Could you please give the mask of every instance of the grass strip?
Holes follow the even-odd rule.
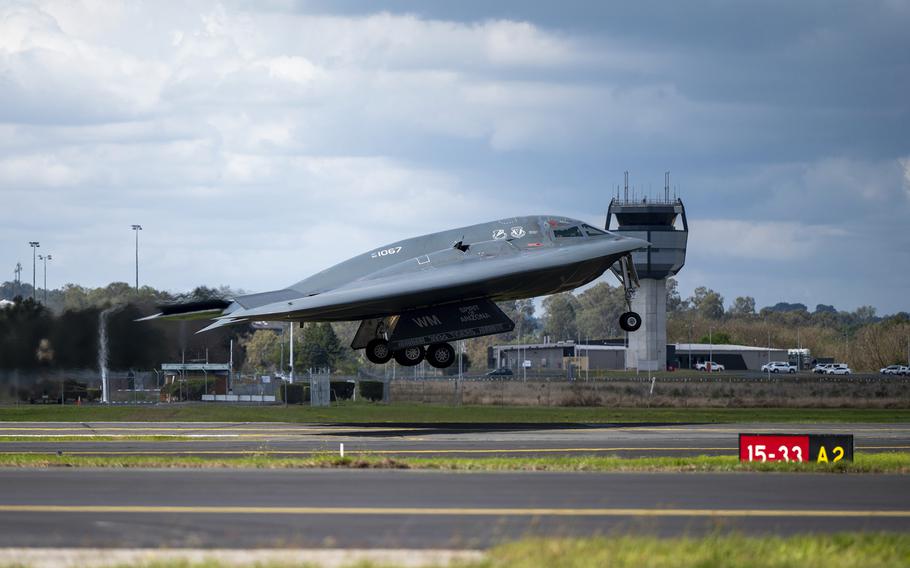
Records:
[[[184,456],[97,456],[20,453],[0,453],[0,467],[21,467],[38,468],[61,467],[124,468],[239,468],[268,469],[318,468],[403,469],[481,472],[498,471],[619,472],[756,472],[856,473],[910,474],[910,452],[865,454],[857,453],[853,462],[822,463],[770,462],[741,463],[733,456],[662,457],[628,458],[593,456],[517,457],[455,458],[394,458],[363,454],[342,458],[335,455],[316,455],[304,458],[280,458],[254,455],[228,458]]]
[[[174,435],[61,435],[57,436],[49,435],[37,435],[33,436],[17,435],[10,436],[0,436],[0,443],[9,442],[97,442],[136,441],[185,441],[189,440],[194,441],[209,439],[221,439],[221,437],[211,436],[212,437],[200,436]]]
[[[671,568],[707,568],[722,567],[729,568],[798,566],[803,568],[894,567],[910,565],[910,537],[906,534],[868,533],[841,533],[832,535],[803,535],[788,537],[758,537],[724,534],[718,534],[705,537],[667,538],[629,536],[577,539],[530,539],[502,545],[490,550],[486,559],[471,568],[496,568],[514,566],[530,568],[557,566],[568,568],[592,568],[596,567],[629,568],[656,566]]]
[[[819,423],[910,423],[910,409],[800,408],[646,408],[453,406],[426,404],[395,404],[387,405],[365,402],[342,402],[326,408],[312,408],[308,406],[245,406],[196,403],[192,404],[141,406],[81,406],[37,405],[0,407],[0,422],[30,421],[91,422],[117,421],[158,422],[178,421],[193,422],[251,422],[336,423],[475,423],[479,424],[520,423],[568,424],[575,423],[703,423],[788,422],[804,424]]]
[[[793,536],[754,536],[717,532],[706,536],[665,538],[635,535],[582,538],[528,538],[499,545],[486,551],[479,560],[457,560],[449,564],[435,565],[463,568],[509,568],[518,566],[524,568],[633,568],[650,567],[677,568],[779,568],[788,567],[811,568],[902,568],[910,565],[910,535],[897,533],[872,533],[850,532],[830,534],[805,534]],[[173,555],[180,552],[164,549],[160,554],[170,559],[155,559],[155,553],[147,554],[142,561],[118,564],[123,567],[164,568],[217,568],[242,565],[265,568],[318,567],[320,563],[311,561],[260,561],[254,555],[246,562],[234,560],[226,562],[214,556],[202,560],[174,559]],[[362,560],[342,565],[353,568],[389,568],[397,564]],[[24,566],[28,564],[17,562],[6,566]]]

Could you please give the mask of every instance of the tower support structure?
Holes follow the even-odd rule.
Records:
[[[636,290],[631,302],[631,309],[641,316],[642,323],[638,331],[628,332],[628,348],[626,358],[626,367],[641,370],[664,370],[667,364],[667,318],[666,301],[667,279],[678,273],[685,263],[688,232],[688,224],[682,199],[669,196],[669,172],[666,173],[663,199],[629,198],[627,172],[625,192],[622,197],[618,195],[612,199],[607,214],[606,229],[615,233],[647,240],[651,243],[651,247],[632,252],[632,260],[639,277],[640,287]],[[617,226],[610,228],[615,217]]]

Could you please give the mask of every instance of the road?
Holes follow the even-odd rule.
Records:
[[[0,547],[210,547],[477,548],[525,535],[592,535],[629,531],[665,535],[735,530],[750,534],[856,530],[910,530],[910,499],[906,476],[798,474],[607,474],[534,472],[512,473],[465,473],[387,470],[226,470],[0,469]]]
[[[1,452],[65,453],[83,455],[169,455],[234,456],[250,455],[301,456],[338,451],[342,442],[347,454],[369,453],[400,456],[462,456],[579,455],[592,454],[628,457],[645,456],[735,455],[739,432],[853,433],[858,452],[910,451],[910,424],[814,424],[810,425],[758,423],[752,424],[558,424],[492,424],[330,425],[274,423],[105,423],[0,423],[0,448]],[[128,436],[177,436],[174,440],[129,440]],[[54,439],[62,436],[83,438],[75,441]],[[92,439],[104,435],[104,440]]]

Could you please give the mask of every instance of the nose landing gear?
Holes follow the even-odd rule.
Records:
[[[629,310],[621,315],[619,319],[619,323],[622,330],[628,332],[634,332],[640,328],[642,321],[640,315],[631,309],[632,300],[636,290],[640,285],[637,273],[632,258],[631,254],[627,253],[612,266],[611,270],[623,286],[626,304]]]
[[[639,329],[641,325],[641,318],[638,313],[630,311],[622,314],[619,319],[619,323],[622,330],[628,332],[633,332]]]

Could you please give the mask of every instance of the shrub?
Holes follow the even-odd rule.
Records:
[[[382,401],[383,397],[383,382],[379,381],[360,381],[359,385],[360,395],[363,398],[372,401]]]

